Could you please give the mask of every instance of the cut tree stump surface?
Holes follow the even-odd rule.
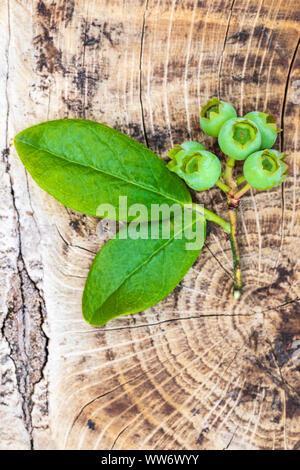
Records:
[[[1,375],[0,402],[0,449],[300,449],[300,308],[299,304],[300,202],[300,52],[299,48],[300,14],[299,0],[122,0],[2,0],[0,4],[0,103],[1,175],[0,204],[1,270],[0,353]],[[269,109],[278,116],[279,125],[284,129],[276,146],[290,154],[291,173],[285,184],[266,192],[252,192],[242,200],[240,215],[240,244],[245,287],[240,303],[232,299],[233,278],[230,244],[221,229],[212,225],[203,252],[180,284],[166,299],[147,311],[113,320],[104,327],[96,328],[84,323],[81,311],[81,297],[86,277],[94,255],[104,243],[97,234],[97,219],[68,210],[40,189],[26,172],[12,145],[14,135],[26,127],[49,119],[66,118],[87,118],[105,123],[144,143],[165,159],[170,147],[185,140],[198,140],[217,152],[216,143],[200,131],[198,116],[201,104],[214,94],[233,103],[241,115],[253,109]],[[226,218],[226,200],[217,188],[193,196]]]

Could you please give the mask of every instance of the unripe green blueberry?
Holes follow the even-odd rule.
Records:
[[[286,155],[275,150],[269,149],[258,151],[250,155],[246,160],[244,164],[244,175],[248,183],[253,187],[260,190],[266,190],[279,185],[285,180],[288,174],[289,168],[285,161]]]
[[[208,135],[213,137],[217,137],[222,126],[226,121],[232,118],[237,116],[236,111],[232,105],[226,102],[218,100],[216,97],[214,97],[208,101],[207,104],[202,107],[200,115],[200,124],[204,132]]]
[[[205,150],[205,147],[201,144],[199,142],[193,141],[189,141],[185,142],[180,145],[175,145],[175,147],[168,152],[169,157],[172,159],[176,156],[175,155],[184,150],[185,151],[194,151]]]
[[[168,156],[173,160],[167,164],[168,167],[171,171],[176,172],[179,176],[183,178],[183,173],[180,168],[182,164],[182,160],[187,156],[188,156],[192,153],[196,152],[200,150],[205,150],[203,145],[195,141],[188,141],[181,144],[182,145],[177,145],[168,152]]]
[[[274,144],[277,138],[277,134],[282,130],[277,127],[275,118],[271,115],[269,111],[261,112],[257,111],[253,111],[245,115],[245,118],[249,119],[255,123],[259,129],[261,136],[262,141],[261,142],[261,149],[271,148]]]
[[[222,169],[220,160],[213,154],[207,151],[199,144],[202,148],[191,145],[196,143],[191,143],[189,142],[176,147],[169,152],[171,156],[172,160],[168,163],[167,167],[185,180],[188,186],[196,190],[200,191],[211,188],[218,181]],[[188,150],[185,148],[189,147]]]
[[[181,144],[182,149],[190,151],[194,151],[205,150],[205,147],[201,144],[199,142],[193,141],[188,141]]]
[[[249,119],[241,118],[232,118],[224,123],[219,133],[218,140],[219,145],[223,153],[236,160],[242,160],[246,159],[248,155],[260,149],[261,143],[261,134],[256,124]]]

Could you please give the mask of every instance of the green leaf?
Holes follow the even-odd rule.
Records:
[[[17,135],[15,139],[15,146],[24,165],[39,186],[67,207],[93,216],[97,215],[97,209],[100,204],[110,204],[116,208],[116,214],[114,218],[118,220],[125,220],[119,212],[119,196],[127,196],[128,207],[133,204],[144,204],[149,211],[152,203],[159,204],[165,203],[170,206],[175,203],[186,204],[191,203],[191,197],[184,183],[167,169],[164,161],[146,147],[125,135],[105,125],[86,120],[67,119],[46,122],[26,129]],[[150,221],[150,212],[148,217]]]
[[[118,316],[139,312],[152,306],[167,296],[177,285],[198,257],[205,240],[206,226],[204,216],[199,213],[193,213],[192,217],[189,222],[175,226],[171,231],[169,238],[163,238],[164,230],[168,221],[156,223],[159,229],[159,238],[155,239],[149,237],[152,228],[155,223],[144,224],[144,234],[149,238],[145,239],[124,238],[130,233],[130,223],[128,228],[122,230],[117,234],[117,238],[110,240],[96,256],[90,270],[86,283],[83,296],[83,314],[86,321],[91,324],[96,326],[105,324],[110,320]],[[191,233],[196,232],[198,228],[198,245],[192,249],[188,249],[187,243],[191,243]]]

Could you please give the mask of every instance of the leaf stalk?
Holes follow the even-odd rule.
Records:
[[[225,232],[230,235],[231,231],[230,223],[226,221],[213,212],[212,212],[205,208],[197,204],[193,204],[193,207],[195,211],[200,212],[203,214],[206,220],[211,221],[217,224],[221,227],[222,227]]]

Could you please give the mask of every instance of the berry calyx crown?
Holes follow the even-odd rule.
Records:
[[[213,97],[202,107],[200,115],[203,119],[211,120],[214,116],[220,113],[220,105],[222,105],[222,102],[215,97]]]
[[[243,149],[249,144],[255,140],[258,132],[257,126],[249,120],[245,119],[237,122],[233,124],[232,129],[232,137],[235,142]]]

